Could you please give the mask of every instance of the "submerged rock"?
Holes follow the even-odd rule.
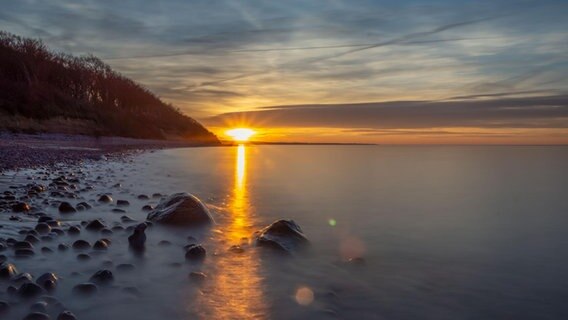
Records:
[[[213,219],[206,206],[196,197],[188,193],[177,193],[168,197],[160,202],[153,211],[148,214],[147,219],[154,222],[179,226],[193,226],[213,223]]]
[[[12,211],[15,212],[26,212],[30,210],[31,208],[27,203],[23,202],[19,202],[13,205],[12,206]]]
[[[70,203],[66,202],[61,202],[58,209],[60,213],[73,213],[77,211]]]
[[[129,245],[133,250],[140,251],[144,250],[145,243],[146,239],[145,231],[147,227],[146,223],[141,223],[134,228],[133,234],[128,237]]]
[[[57,318],[57,320],[75,320],[77,319],[75,315],[71,312],[66,310],[66,311],[61,312]]]
[[[45,313],[39,312],[32,312],[22,319],[27,320],[49,320],[51,319],[49,315]]]
[[[87,283],[83,283],[76,285],[73,289],[73,293],[78,294],[84,296],[90,296],[97,293],[98,292],[98,288],[94,283],[86,282]]]
[[[97,219],[89,222],[85,227],[85,229],[92,231],[98,231],[104,229],[106,226],[98,219]]]
[[[110,203],[114,200],[108,195],[103,195],[99,197],[98,201],[101,202],[106,203]]]
[[[44,292],[42,288],[38,285],[34,283],[30,282],[27,282],[22,284],[18,290],[18,295],[23,298],[31,298],[36,297],[40,295]]]
[[[282,252],[289,253],[302,247],[306,246],[309,242],[298,225],[292,220],[277,220],[270,225],[255,233],[255,242],[257,246],[271,248]]]
[[[200,245],[193,244],[186,246],[186,252],[185,256],[186,260],[201,261],[205,259],[206,255],[206,250]]]
[[[109,270],[98,270],[92,277],[91,275],[90,281],[96,284],[100,285],[104,285],[112,283],[114,281],[114,277],[111,271]]]

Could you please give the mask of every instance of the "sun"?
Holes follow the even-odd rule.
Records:
[[[233,138],[235,141],[242,142],[248,141],[250,137],[257,133],[253,130],[249,128],[234,128],[236,129],[226,130],[225,134]]]

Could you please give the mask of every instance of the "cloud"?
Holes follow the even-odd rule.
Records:
[[[277,106],[264,108],[258,111],[231,113],[226,113],[206,119],[206,123],[213,125],[221,125],[240,121],[249,122],[257,122],[269,127],[313,127],[338,128],[409,129],[455,127],[499,128],[568,128],[568,95],[515,98],[503,98],[488,100],[450,101],[405,101],[347,104]]]

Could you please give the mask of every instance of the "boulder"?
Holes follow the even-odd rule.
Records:
[[[307,245],[309,242],[298,225],[292,220],[277,220],[270,225],[255,233],[255,242],[256,246],[274,249],[281,252],[290,253]]]
[[[179,226],[194,226],[213,223],[214,221],[206,206],[196,197],[188,193],[177,193],[168,197],[160,202],[153,211],[148,214],[147,219],[153,222]]]

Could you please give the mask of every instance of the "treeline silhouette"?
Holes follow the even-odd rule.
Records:
[[[87,134],[98,135],[111,135],[140,138],[163,139],[173,136],[206,142],[219,142],[215,136],[195,120],[183,114],[171,105],[164,102],[147,89],[117,72],[99,59],[91,55],[79,57],[51,51],[39,40],[20,37],[0,30],[0,108],[6,117],[13,116],[23,117],[40,121],[56,118],[79,120],[94,124]]]

